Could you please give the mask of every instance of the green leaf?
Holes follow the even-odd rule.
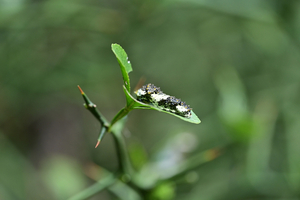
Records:
[[[191,112],[192,114],[190,118],[188,118],[172,113],[161,109],[152,105],[146,104],[143,103],[137,100],[124,88],[124,90],[126,97],[127,101],[128,99],[132,102],[130,107],[131,111],[133,109],[150,109],[155,110],[169,114],[170,114],[181,119],[182,120],[192,123],[199,124],[201,122],[199,118],[197,116],[192,110]]]
[[[112,50],[116,57],[118,61],[122,72],[124,84],[125,85],[128,92],[130,92],[130,81],[128,73],[132,71],[132,67],[127,55],[125,51],[120,45],[116,44],[112,44],[111,46]]]

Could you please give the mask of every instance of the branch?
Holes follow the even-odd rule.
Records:
[[[78,87],[84,99],[85,103],[84,105],[86,109],[88,109],[96,118],[100,123],[103,126],[108,128],[110,124],[109,123],[104,116],[100,113],[96,107],[96,105],[92,102],[91,102],[87,96],[80,87],[78,84]]]
[[[91,197],[104,189],[105,189],[115,183],[116,179],[117,180],[115,176],[111,174],[112,175],[109,175],[103,179],[102,179],[91,186],[82,191],[76,195],[68,199],[69,200],[82,200],[87,199]]]

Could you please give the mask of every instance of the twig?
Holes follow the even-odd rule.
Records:
[[[109,175],[103,179],[102,179],[91,186],[82,191],[74,196],[68,199],[69,200],[82,200],[87,199],[91,197],[99,192],[104,189],[114,184],[117,179],[113,174]]]

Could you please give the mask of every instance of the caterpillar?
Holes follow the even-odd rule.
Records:
[[[149,83],[149,84],[143,86],[135,92],[137,96],[137,100],[147,104],[150,104],[159,108],[166,111],[188,118],[190,118],[192,114],[191,115],[192,108],[189,107],[186,103],[175,97],[166,94],[161,91],[159,87],[157,87],[153,84]]]

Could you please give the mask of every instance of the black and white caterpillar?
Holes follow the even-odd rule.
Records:
[[[150,104],[166,111],[188,118],[190,118],[192,114],[191,113],[192,109],[184,102],[179,99],[178,99],[173,96],[168,95],[164,93],[160,89],[160,88],[150,83],[148,84],[143,86],[135,92],[137,96],[137,100],[147,104]]]

